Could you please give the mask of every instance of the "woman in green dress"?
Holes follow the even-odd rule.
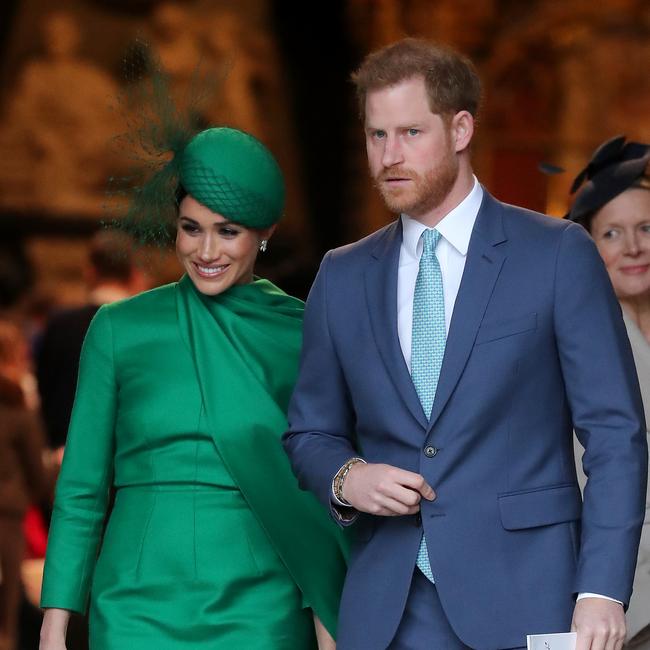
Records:
[[[89,611],[90,647],[94,650],[305,650],[318,647],[333,647],[339,596],[345,569],[343,539],[323,508],[295,483],[279,440],[286,427],[285,412],[298,368],[303,304],[252,273],[258,250],[264,250],[283,209],[284,190],[281,172],[271,154],[255,138],[235,129],[213,128],[196,135],[179,155],[176,250],[186,273],[180,281],[101,308],[92,323],[84,343],[76,398],[57,492],[47,554],[41,604],[45,609],[40,650],[63,650],[69,613]],[[116,497],[107,517],[111,489]]]

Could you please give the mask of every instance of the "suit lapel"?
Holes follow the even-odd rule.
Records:
[[[476,336],[497,279],[506,256],[504,246],[498,246],[507,240],[503,230],[501,207],[497,201],[485,192],[470,240],[464,272],[455,304],[446,345],[444,358],[428,428],[433,428],[458,382],[472,350]]]
[[[397,287],[399,258],[402,235],[401,221],[397,220],[387,228],[382,238],[373,251],[365,275],[366,297],[372,330],[378,350],[388,373],[397,391],[411,413],[425,430],[428,425],[400,347],[397,326]]]

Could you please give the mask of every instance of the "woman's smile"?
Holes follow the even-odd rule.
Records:
[[[221,277],[228,269],[230,266],[229,264],[213,265],[207,265],[202,263],[192,262],[195,268],[198,275],[204,278],[209,279],[213,279]]]

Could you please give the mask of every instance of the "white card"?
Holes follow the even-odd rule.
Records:
[[[527,635],[527,650],[575,650],[576,646],[576,632],[558,633],[551,634]]]

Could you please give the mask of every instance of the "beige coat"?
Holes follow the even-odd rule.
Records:
[[[646,514],[641,539],[633,589],[633,594],[627,614],[628,638],[633,636],[650,623],[650,482],[646,499]],[[647,422],[650,422],[650,346],[645,338],[634,322],[624,311],[624,319],[630,341],[637,370]]]

